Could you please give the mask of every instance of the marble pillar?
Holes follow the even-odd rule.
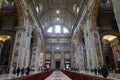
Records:
[[[79,54],[78,49],[78,37],[74,40],[75,46],[75,50],[74,55],[71,56],[74,57],[73,60],[74,64],[73,62],[74,68],[78,68],[79,61],[78,60],[78,56],[77,55]]]
[[[120,0],[112,0],[113,6],[113,8],[115,15],[118,26],[119,32],[120,30],[120,8],[119,10],[120,4]]]
[[[96,59],[97,63],[96,67],[99,67],[103,65],[104,64],[103,57],[102,49],[100,40],[99,31],[98,33],[99,28],[98,27],[95,27],[91,28],[91,30],[93,38],[95,48],[94,48],[96,55]]]
[[[38,44],[37,43],[36,48],[35,55],[36,53],[35,58],[35,63],[34,61],[35,65],[35,72],[38,72],[39,66],[39,57],[40,51],[39,50],[40,48]]]
[[[10,69],[10,73],[12,73],[13,68],[16,67],[21,66],[19,65],[21,61],[19,61],[23,59],[24,58],[19,55],[24,54],[20,51],[23,51],[21,49],[22,45],[21,44],[23,40],[22,41],[23,37],[24,29],[23,28],[19,28],[16,33],[14,45],[13,52],[12,56]]]
[[[65,63],[64,60],[65,62],[64,57],[64,45],[62,45],[61,58],[61,69],[64,69],[65,67]]]
[[[32,32],[32,29],[33,31],[31,24],[29,24],[28,20],[26,23],[28,24],[26,30],[26,34],[25,32],[26,36],[24,36],[25,40],[25,49],[26,47],[25,51],[25,55],[26,55],[24,58],[24,66],[26,67],[30,65],[31,63],[30,64],[31,60],[31,56],[30,58],[31,54],[30,56],[31,51],[30,53],[31,50],[30,49],[32,34],[31,36]]]
[[[55,52],[54,54],[55,50],[55,45],[52,45],[52,49],[51,58],[51,68],[55,68]]]
[[[86,62],[86,68],[89,69],[94,68],[96,65],[97,64],[95,59],[95,55],[93,50],[94,48],[92,40],[92,36],[88,28],[86,27],[84,30],[84,35],[85,41],[86,55],[86,59],[87,57]],[[89,33],[89,34],[88,35],[88,33]]]
[[[84,59],[84,54],[83,56],[84,52],[84,51],[82,43],[80,43],[78,47],[78,52],[79,56],[78,54],[79,60],[78,59],[79,63],[79,68],[80,72],[81,72],[85,71],[85,67],[84,64],[85,66],[84,62],[85,64]]]

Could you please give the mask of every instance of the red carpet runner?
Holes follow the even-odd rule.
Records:
[[[46,78],[56,70],[51,70],[49,71],[43,72],[36,74],[31,75],[24,77],[16,79],[14,80],[45,80],[45,78]]]
[[[111,79],[106,79],[102,78],[89,75],[77,73],[76,72],[72,72],[64,70],[61,70],[63,73],[67,75],[67,76],[73,80],[109,80]]]
[[[102,78],[89,75],[82,74],[80,73],[72,72],[64,70],[61,70],[63,73],[73,80],[109,80],[111,79],[106,79]],[[44,80],[56,70],[51,70],[49,71],[48,71],[36,74],[30,75],[25,77],[14,79],[15,80]],[[61,80],[63,79],[58,79]],[[55,80],[56,80],[56,79],[55,78]]]

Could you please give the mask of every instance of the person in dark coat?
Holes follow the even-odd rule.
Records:
[[[16,67],[14,67],[12,72],[13,76],[14,79],[15,77],[16,71]]]
[[[19,76],[20,72],[20,67],[18,67],[17,70],[17,78]]]
[[[24,70],[25,72],[24,68],[24,66],[21,70],[21,76],[24,76]]]
[[[100,71],[104,78],[107,78],[108,74],[108,70],[106,66],[104,64]]]
[[[30,69],[29,65],[26,69],[26,75],[29,75]]]
[[[98,75],[101,75],[101,68],[99,66],[98,71]]]
[[[94,69],[94,74],[97,75],[97,68]]]

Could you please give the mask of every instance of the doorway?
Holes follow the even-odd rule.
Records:
[[[60,69],[60,61],[56,61],[56,69]]]

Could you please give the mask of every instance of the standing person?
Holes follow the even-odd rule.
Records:
[[[29,65],[26,69],[26,75],[29,75],[30,69]]]
[[[101,69],[102,68],[98,67],[98,75],[101,75]]]
[[[15,77],[16,71],[16,67],[14,67],[12,72],[13,76],[14,79]]]
[[[19,76],[20,72],[20,67],[18,67],[17,70],[17,78]]]
[[[94,69],[94,74],[97,75],[97,68]]]
[[[106,66],[104,64],[103,66],[100,71],[101,71],[101,75],[102,74],[104,78],[107,78],[108,74],[108,70]]]
[[[24,68],[24,66],[21,70],[21,76],[24,76],[24,70],[25,72]]]

